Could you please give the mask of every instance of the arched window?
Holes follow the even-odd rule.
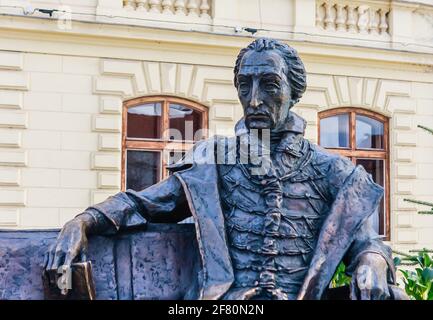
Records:
[[[195,141],[205,138],[207,128],[208,124],[207,108],[197,103],[180,98],[161,96],[145,97],[129,100],[124,103],[123,117],[122,152],[122,189],[141,190],[158,182],[169,174],[166,166],[180,159],[188,149],[192,147]]]
[[[347,157],[355,164],[361,165],[371,174],[374,181],[385,189],[385,193],[380,206],[380,210],[376,216],[372,217],[374,226],[377,232],[387,240],[389,240],[390,220],[389,195],[389,151],[388,128],[388,118],[373,112],[361,109],[349,108],[341,108],[324,111],[319,114],[319,144],[323,147],[331,151]]]

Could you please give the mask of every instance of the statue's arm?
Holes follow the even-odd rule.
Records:
[[[372,220],[369,218],[362,221],[360,226],[355,230],[355,234],[349,237],[350,241],[349,247],[343,259],[347,267],[346,272],[352,276],[351,289],[351,298],[366,300],[385,299],[390,296],[388,282],[394,283],[395,279],[395,273],[391,255],[391,249],[384,244],[372,225]],[[363,214],[373,215],[378,208],[383,191],[381,187],[374,183],[371,177],[366,171],[361,168],[357,168],[348,160],[341,157],[332,161],[329,173],[329,188],[331,199],[336,200],[338,195],[344,190],[347,200],[339,196],[339,201],[346,201],[340,205],[345,206],[350,203],[352,208],[345,208],[349,214],[351,209],[353,213],[346,217],[341,216],[340,219],[349,219],[347,222],[363,216],[360,210],[369,210]],[[356,170],[356,179],[352,177]],[[372,190],[377,190],[377,192],[369,192]],[[348,178],[351,182],[348,186]]]
[[[367,219],[357,232],[353,241],[343,260],[347,266],[346,272],[352,276],[351,287],[351,299],[370,300],[375,300],[390,299],[392,289],[389,284],[395,284],[396,278],[391,248],[385,245],[373,228],[370,219]]]
[[[371,219],[367,219],[362,225],[357,232],[351,245],[346,253],[343,261],[347,267],[346,268],[346,273],[352,275],[355,271],[361,260],[369,256],[371,257],[376,256],[381,257],[385,264],[386,268],[386,278],[389,283],[395,283],[396,279],[394,266],[392,256],[392,249],[384,243],[381,238],[374,229],[371,222]]]
[[[164,223],[176,223],[183,220],[191,215],[186,198],[181,184],[175,176],[171,176],[157,184],[140,191],[128,190],[124,192],[120,192],[101,203],[92,206],[86,209],[83,214],[93,216],[91,220],[97,224],[93,230],[100,234],[109,234],[132,227],[139,227],[144,226],[147,222]]]
[[[165,222],[172,223],[180,221],[190,216],[188,205],[182,186],[175,176],[170,176],[169,178],[157,184],[138,192],[131,190],[114,195],[103,202],[90,207],[70,221],[66,223],[60,232],[56,241],[50,248],[45,257],[44,268],[48,270],[56,270],[63,265],[71,265],[74,260],[87,260],[86,255],[88,236],[92,235],[111,234],[128,228],[145,226],[147,222]]]
[[[346,269],[349,274],[353,273],[362,258],[366,256],[377,256],[384,261],[388,268],[387,274],[389,281],[393,282],[395,278],[391,254],[391,250],[388,246],[384,244],[382,240],[373,227],[371,219],[366,219],[358,229],[349,248],[344,257],[344,261],[347,267]],[[351,161],[343,157],[333,155],[328,159],[331,159],[328,174],[328,180],[327,189],[330,194],[331,199],[334,201],[337,195],[345,184],[347,179],[353,174],[355,167]],[[364,179],[369,174],[365,171],[360,174],[358,181],[363,181],[363,188],[368,189],[374,186],[371,179]],[[364,199],[364,201],[370,201],[373,199]],[[360,190],[354,190],[356,193]],[[374,209],[378,210],[378,206]]]

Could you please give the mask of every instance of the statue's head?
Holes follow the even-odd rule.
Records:
[[[260,38],[251,43],[249,46],[241,50],[237,58],[234,73],[234,84],[238,91],[238,96],[243,107],[246,126],[251,129],[269,129],[273,130],[282,126],[287,117],[288,112],[293,105],[299,101],[306,88],[306,72],[303,64],[296,50],[286,44],[276,40],[267,38]]]

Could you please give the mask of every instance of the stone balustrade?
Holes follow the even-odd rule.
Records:
[[[211,9],[211,0],[123,0],[123,8],[127,10],[140,12],[144,14],[150,13],[157,14],[164,14],[168,15],[185,16],[208,18],[210,17]]]
[[[72,21],[88,21],[102,24],[136,26],[187,32],[203,32],[216,35],[243,36],[251,36],[247,29],[256,31],[254,37],[273,37],[288,40],[304,41],[353,46],[351,45],[420,52],[433,52],[431,42],[433,31],[431,20],[433,16],[433,0],[274,0],[270,1],[210,0],[94,0],[92,1],[68,1],[66,7],[70,9]],[[32,7],[48,10],[56,10],[52,17],[43,12],[25,13],[26,5],[22,0],[0,0],[1,4],[0,13],[4,16],[22,16],[58,20],[65,6],[57,1],[31,0]],[[52,27],[57,28],[57,22]]]
[[[379,2],[375,3],[367,1],[360,2],[354,1],[340,1],[316,0],[316,26],[327,31],[335,31],[361,34],[380,35],[389,35],[389,22],[390,6],[384,2]]]

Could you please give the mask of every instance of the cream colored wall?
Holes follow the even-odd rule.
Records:
[[[147,61],[121,60],[61,55],[0,51],[0,108],[0,146],[0,223],[2,227],[35,228],[58,227],[91,204],[101,201],[120,190],[121,120],[122,101],[134,97],[159,94],[182,96],[199,102],[209,107],[210,126],[218,132],[231,125],[233,120],[242,116],[231,82],[232,69],[224,67],[151,62]]]
[[[0,164],[0,219],[2,227],[21,228],[39,228],[58,227],[91,204],[101,201],[120,190],[121,112],[122,101],[133,97],[161,94],[181,96],[201,103],[209,107],[210,129],[219,134],[230,134],[236,120],[241,117],[241,111],[232,82],[232,68],[224,67],[131,60],[1,51],[0,56],[1,71],[0,118]],[[332,64],[321,64],[321,69],[329,70],[328,75],[314,66],[312,57],[305,57],[308,72],[308,90],[294,110],[308,121],[307,138],[317,142],[317,111],[343,106],[360,107],[390,116],[391,157],[391,174],[392,242],[402,247],[427,246],[432,244],[433,224],[431,217],[416,215],[416,206],[402,200],[406,197],[428,200],[432,198],[433,172],[433,139],[425,132],[416,128],[416,124],[432,125],[433,121],[433,83],[386,79],[387,69],[375,70],[378,77],[371,77],[368,68],[347,66],[337,70]]]
[[[210,129],[217,134],[230,134],[234,124],[242,113],[232,82],[232,70],[237,52],[252,40],[247,37],[136,28],[75,22],[73,31],[58,31],[55,22],[16,17],[0,17],[0,228],[43,228],[58,227],[91,204],[101,201],[120,189],[121,146],[121,102],[134,97],[161,94],[181,96],[201,103],[209,108]],[[307,138],[317,142],[317,112],[342,106],[359,107],[375,111],[390,117],[391,159],[391,240],[395,247],[404,249],[433,246],[433,220],[431,216],[420,216],[415,213],[421,207],[402,201],[406,197],[426,200],[433,199],[433,137],[415,126],[421,124],[433,127],[433,57],[427,53],[423,54],[373,48],[299,41],[295,39],[287,41],[298,49],[305,62],[308,73],[308,90],[295,110],[308,121]]]

